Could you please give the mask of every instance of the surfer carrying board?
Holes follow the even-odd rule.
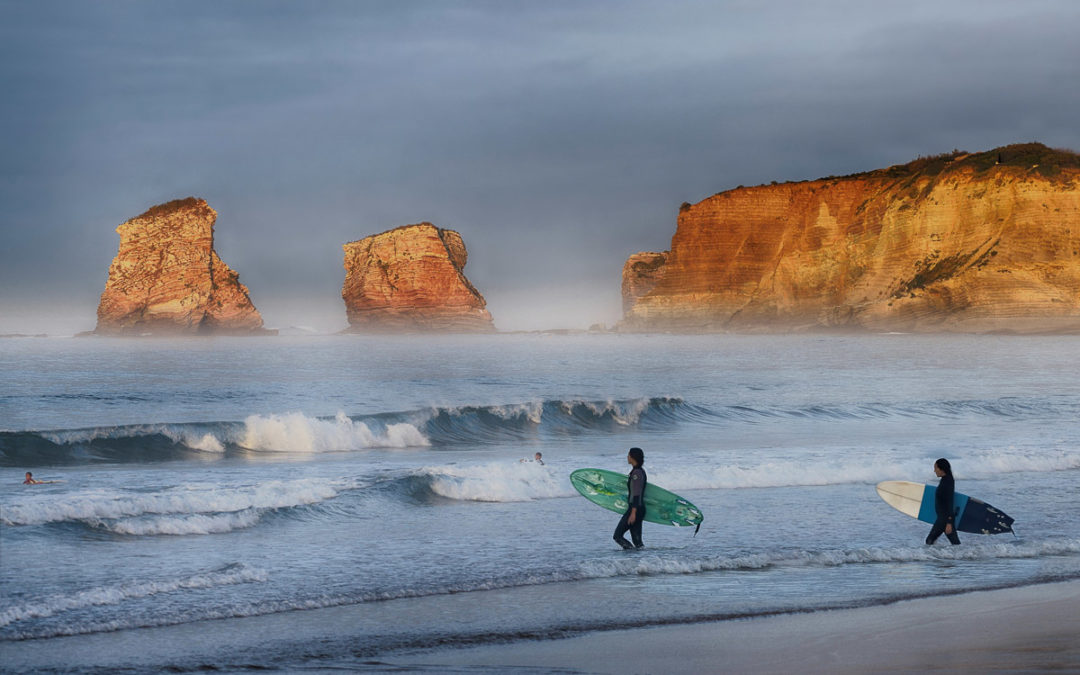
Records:
[[[613,538],[625,551],[633,548],[642,549],[643,545],[641,533],[645,515],[644,495],[647,482],[647,476],[643,468],[644,458],[643,452],[640,448],[634,447],[629,450],[627,460],[632,467],[627,479],[628,499],[629,506],[616,527]],[[627,541],[624,536],[629,529],[633,544]]]
[[[932,545],[943,532],[952,545],[959,545],[960,541],[956,531],[954,520],[954,502],[955,486],[950,463],[946,458],[939,458],[934,465],[934,472],[940,479],[935,495],[935,503],[936,519],[926,539],[926,545]]]

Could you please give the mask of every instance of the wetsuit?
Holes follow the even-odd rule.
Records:
[[[945,530],[946,524],[951,524],[954,531],[945,535],[953,546],[960,544],[954,519],[954,495],[955,491],[954,480],[949,473],[941,478],[935,494],[935,502],[936,520],[926,540],[926,544],[932,545]]]
[[[641,535],[645,514],[644,494],[647,478],[645,471],[640,467],[636,467],[631,470],[627,481],[629,506],[619,522],[613,536],[614,540],[625,549],[631,549],[631,544],[623,537],[629,529],[634,548],[643,548]],[[634,523],[628,523],[632,509],[636,509],[636,515]]]

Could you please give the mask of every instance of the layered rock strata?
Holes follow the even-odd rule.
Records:
[[[343,245],[345,276],[342,295],[345,302],[350,332],[488,332],[494,330],[493,320],[483,297],[461,272],[467,261],[467,252],[460,234],[425,222],[401,227]]]
[[[623,273],[624,318],[619,327],[629,331],[794,331],[819,329],[933,332],[1080,332],[1080,155],[1025,143],[978,154],[952,153],[868,173],[803,182],[734,189],[681,208],[677,228],[665,260],[637,253],[628,260]]]
[[[119,226],[116,230],[121,236],[118,252],[110,267],[108,279],[98,307],[95,333],[108,335],[265,334],[262,318],[250,300],[248,289],[239,282],[238,275],[220,259],[214,249],[214,229],[217,213],[202,199],[188,198],[156,206]]]

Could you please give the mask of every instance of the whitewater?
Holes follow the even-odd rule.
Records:
[[[497,334],[472,336],[328,336],[152,340],[0,339],[0,660],[10,672],[41,670],[44,652],[55,670],[152,672],[193,670],[209,663],[224,670],[378,669],[371,659],[426,647],[554,637],[619,627],[669,624],[885,603],[899,599],[1080,578],[1080,377],[1080,338],[1068,336],[730,336]],[[645,550],[623,553],[610,538],[619,517],[579,498],[567,478],[578,467],[627,471],[626,451],[643,447],[650,481],[690,498],[706,515],[700,531],[645,524]],[[936,483],[931,466],[938,456],[951,459],[959,491],[989,502],[1015,518],[1016,535],[961,535],[962,546],[922,545],[929,526],[896,512],[878,498],[873,485],[886,479]],[[26,471],[49,484],[23,486]]]

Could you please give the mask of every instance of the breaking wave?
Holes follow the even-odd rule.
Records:
[[[1028,398],[1006,397],[990,400],[931,401],[897,404],[872,403],[793,406],[758,406],[736,405],[705,407],[673,396],[603,401],[566,399],[498,405],[447,407],[351,416],[339,411],[334,417],[309,416],[300,412],[250,415],[241,422],[162,423],[63,430],[0,432],[0,466],[30,466],[92,462],[134,462],[255,453],[311,453],[344,452],[376,448],[399,448],[468,446],[541,441],[548,438],[590,434],[668,430],[679,425],[726,426],[804,421],[993,418],[1057,421],[1080,418],[1080,405],[1066,398]]]
[[[331,418],[309,416],[299,412],[249,416],[242,422],[147,424],[65,430],[13,432],[0,432],[0,466],[28,466],[90,462],[158,461],[219,454],[344,452],[376,448],[403,448],[508,442],[536,437],[543,434],[576,434],[668,425],[703,413],[675,398],[649,398],[620,401],[564,400],[506,405],[449,407],[352,417],[342,412]]]
[[[133,536],[217,534],[254,526],[267,514],[275,511],[319,504],[332,499],[351,486],[314,479],[300,479],[291,481],[270,481],[248,486],[224,486],[216,484],[189,484],[151,493],[117,490],[94,490],[65,495],[34,495],[6,505],[0,518],[0,523],[9,526],[36,526],[62,523],[75,524],[98,531]]]

